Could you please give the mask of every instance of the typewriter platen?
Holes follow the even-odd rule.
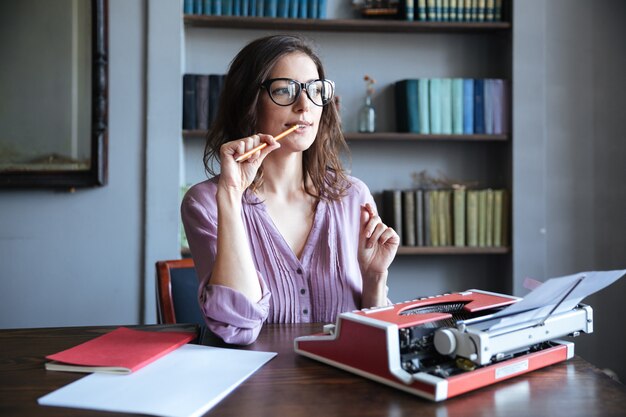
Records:
[[[573,343],[554,339],[583,332],[590,333],[593,329],[592,308],[579,304],[572,309],[525,323],[494,328],[491,317],[505,307],[518,302],[520,298],[478,290],[469,290],[464,292],[447,294],[414,300],[380,308],[359,310],[340,314],[335,325],[326,325],[322,334],[300,337],[295,340],[295,351],[303,355],[431,400],[439,401],[571,358],[575,352]]]

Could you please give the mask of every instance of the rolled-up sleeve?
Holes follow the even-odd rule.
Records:
[[[191,188],[185,196],[181,205],[181,214],[184,228],[199,279],[198,296],[198,301],[206,323],[209,329],[228,343],[241,344],[249,344],[255,341],[268,314],[270,294],[262,277],[257,270],[263,297],[257,302],[253,302],[242,293],[229,287],[209,284],[217,253],[217,206],[215,198],[215,191],[210,182],[204,182]]]

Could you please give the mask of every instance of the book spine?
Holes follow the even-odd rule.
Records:
[[[196,90],[196,74],[183,74],[183,129],[188,130],[196,129],[196,96],[195,98]]]
[[[415,214],[416,236],[416,246],[425,246],[424,227],[424,215],[423,192],[422,188],[415,190]]]
[[[486,245],[487,216],[487,194],[486,190],[479,190],[478,201],[478,247],[485,247]]]
[[[277,17],[282,18],[287,18],[289,15],[289,0],[277,0]]]
[[[464,122],[464,116],[463,112],[464,102],[464,95],[463,88],[464,86],[463,79],[459,78],[452,79],[452,132],[455,134],[463,134],[464,130],[463,126]]]
[[[428,201],[430,216],[429,223],[431,246],[440,246],[439,239],[439,212],[438,208],[439,204],[438,194],[438,190],[430,190],[428,193]]]
[[[232,15],[235,16],[241,16],[241,0],[232,0],[232,5],[233,3],[232,10]]]
[[[194,10],[194,0],[184,0],[183,5],[183,13],[189,15],[193,14]]]
[[[441,5],[442,11],[442,21],[449,21],[449,15],[450,11],[449,6],[449,0],[442,0],[442,7]]]
[[[233,12],[233,0],[221,0],[222,4],[222,15],[227,16],[232,16]]]
[[[193,14],[200,15],[204,14],[203,13],[203,0],[193,0]]]
[[[436,21],[436,0],[427,0],[427,20],[430,21]]]
[[[289,17],[292,18],[298,18],[299,8],[299,0],[289,0]]]
[[[196,90],[195,92],[196,106],[195,104],[196,112],[196,128],[202,130],[208,130],[209,108],[209,75],[197,75],[195,85]]]
[[[402,192],[402,206],[403,216],[402,220],[404,237],[403,241],[405,246],[416,246],[416,236],[415,213],[415,194],[414,190],[406,190]]]
[[[249,3],[254,0],[239,0],[241,1],[240,14],[242,16],[249,16],[249,10],[250,6]]]
[[[452,209],[452,190],[448,189],[442,191],[443,195],[442,200],[443,200],[442,209],[443,207],[442,213],[443,211],[445,237],[444,246],[451,246],[453,242],[453,232]]]
[[[454,246],[461,247],[465,246],[465,215],[466,191],[465,187],[460,186],[453,189],[453,202],[454,242]]]
[[[208,126],[210,127],[215,119],[217,115],[218,108],[219,102],[219,97],[221,92],[223,80],[223,75],[215,74],[209,74],[209,88],[208,121]]]
[[[257,16],[257,1],[255,0],[248,0],[248,16]]]
[[[265,4],[265,16],[268,17],[276,18],[277,17],[278,9],[278,0],[267,0]]]
[[[308,9],[307,14],[309,19],[314,19],[318,18],[317,4],[318,4],[316,0],[308,0]]]
[[[328,0],[317,0],[318,2],[318,18],[321,19],[326,19],[327,17],[327,4]]]
[[[463,79],[463,134],[474,134],[474,79]]]
[[[474,82],[474,133],[479,134],[485,134],[484,119],[484,79],[475,79]]]
[[[471,13],[471,20],[472,22],[476,22],[478,18],[478,1],[480,0],[472,0]]]
[[[212,0],[212,14],[217,16],[222,15],[222,0]]]
[[[501,134],[505,133],[504,129],[504,125],[505,111],[506,110],[504,98],[504,80],[500,79],[493,79],[491,89],[492,98],[493,116],[493,134]]]
[[[486,1],[487,0],[478,0],[477,11],[477,21],[482,22],[486,21],[485,20],[486,2]]]
[[[502,0],[495,0],[495,4],[494,19],[496,21],[502,21]]]
[[[466,22],[471,22],[472,4],[472,0],[464,0],[464,19],[462,19]]]
[[[489,247],[493,246],[493,239],[494,205],[494,197],[492,189],[486,189],[486,211],[485,234],[485,246]]]
[[[494,115],[493,95],[492,86],[493,84],[491,79],[485,79],[484,82],[484,129],[486,134],[494,134],[494,121],[493,123]]]
[[[435,21],[442,21],[443,19],[443,0],[435,0]]]
[[[449,20],[452,21],[457,21],[457,14],[458,10],[457,6],[457,0],[449,0]],[[458,1],[462,1],[463,0],[458,0]]]
[[[478,190],[466,190],[466,238],[467,246],[472,247],[478,247]]]
[[[493,202],[494,206],[493,217],[493,246],[498,247],[503,246],[502,239],[502,222],[503,196],[504,190],[498,189],[493,191]]]
[[[417,16],[419,21],[426,21],[427,19],[427,15],[426,0],[417,0]]]
[[[211,15],[212,13],[211,0],[203,0],[203,14],[206,15]]]
[[[430,130],[432,134],[442,134],[441,95],[441,79],[437,78],[433,78],[429,80],[429,92]]]
[[[388,226],[395,230],[399,237],[401,246],[404,244],[402,218],[403,214],[402,205],[402,192],[399,190],[384,190],[382,193],[383,209],[384,223]]]
[[[418,105],[419,119],[418,123],[419,127],[419,133],[424,134],[430,134],[430,123],[429,100],[429,79],[424,78],[418,80]]]
[[[452,134],[452,80],[449,78],[441,78],[441,84],[440,88],[441,96],[440,100],[441,102],[441,133],[448,135]]]
[[[495,1],[493,0],[486,0],[485,13],[485,21],[492,22],[495,20]]]
[[[310,0],[299,0],[299,9],[298,7],[299,13],[299,17],[302,18],[308,18],[308,1],[312,1]]]
[[[418,89],[418,80],[411,79],[409,80],[401,80],[395,84],[396,102],[396,113],[397,127],[399,132],[404,132],[419,133]]]

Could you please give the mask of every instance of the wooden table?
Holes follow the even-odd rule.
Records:
[[[578,357],[441,403],[434,403],[295,354],[293,350],[293,338],[321,331],[321,325],[300,324],[296,325],[269,325],[264,328],[257,342],[246,349],[278,352],[278,356],[259,370],[207,414],[211,416],[262,416],[285,417],[312,416],[360,416],[416,416],[450,417],[455,416],[522,416],[526,417],[547,416],[626,416],[626,388],[608,377],[592,365]],[[73,346],[110,330],[115,327],[84,327],[80,328],[57,328],[0,330],[0,416],[120,416],[124,414],[39,406],[36,399],[81,377],[81,374],[44,371],[44,356]]]

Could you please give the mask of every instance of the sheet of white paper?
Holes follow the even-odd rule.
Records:
[[[252,374],[276,355],[276,353],[228,349],[188,344],[168,354],[149,365],[129,375],[92,374],[38,399],[39,404],[44,405],[122,412],[128,412],[167,417],[190,417],[203,415]]]
[[[584,272],[557,278],[550,279],[536,288],[518,302],[491,316],[489,321],[490,325],[489,330],[492,331],[506,327],[534,325],[542,320],[561,302],[553,313],[554,314],[572,309],[586,297],[608,286],[626,274],[626,270],[615,270],[613,271],[594,271]],[[563,298],[582,277],[582,279],[563,301]]]

